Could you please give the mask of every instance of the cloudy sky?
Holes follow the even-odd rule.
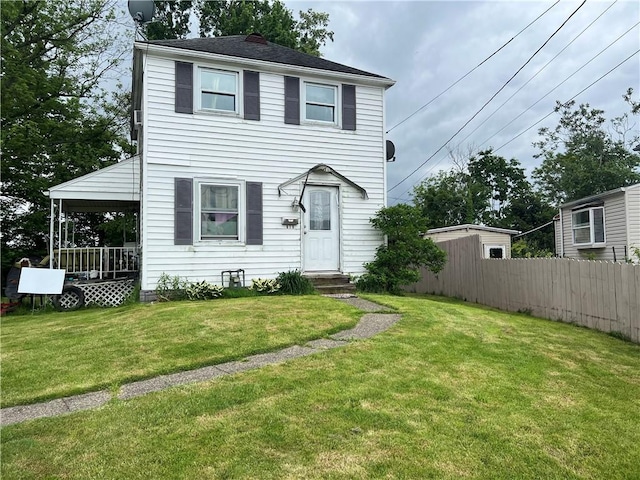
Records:
[[[450,166],[445,144],[525,63],[541,47],[582,3],[571,0],[556,1],[321,1],[285,0],[286,5],[296,13],[309,8],[330,13],[330,29],[335,32],[334,41],[322,48],[323,56],[328,59],[392,78],[397,82],[386,94],[387,137],[396,144],[396,161],[388,167],[389,204],[408,200],[414,185],[426,177]],[[586,103],[604,110],[608,119],[629,110],[621,97],[629,86],[640,94],[640,2],[629,0],[610,2],[588,0],[501,92],[447,146],[452,149],[462,151],[492,147],[503,157],[518,159],[529,172],[539,164],[532,143],[538,138],[537,129],[543,126],[554,127],[560,118],[555,114],[534,125],[553,110],[556,100],[566,102],[629,57],[634,55],[576,98],[577,103]],[[444,94],[435,98],[511,39],[506,47]],[[546,13],[522,33],[518,33],[548,9]],[[416,113],[417,109],[430,102],[428,106]]]
[[[388,165],[388,184],[390,189],[416,170],[408,179],[389,192],[390,203],[408,199],[414,184],[429,175],[450,167],[446,147],[433,156],[528,60],[582,3],[565,0],[554,5],[555,0],[546,2],[530,1],[409,1],[387,2],[355,1],[286,1],[287,6],[295,11],[309,8],[330,13],[330,27],[335,33],[334,42],[321,49],[325,58],[390,77],[397,82],[386,94],[387,137],[395,143],[397,161]],[[635,55],[575,99],[579,103],[588,103],[605,111],[608,119],[628,110],[621,97],[628,86],[640,91],[640,28],[640,3],[635,1],[604,2],[591,0],[586,3],[483,111],[448,144],[455,149],[501,147],[497,153],[508,158],[516,157],[529,171],[540,163],[532,156],[538,151],[532,146],[540,126],[557,126],[558,114],[553,114],[515,140],[511,140],[552,111],[556,100],[567,101],[631,55]],[[515,36],[549,7],[553,7],[493,57],[459,83],[402,124],[398,124],[429,102]],[[592,59],[612,43],[600,56]]]

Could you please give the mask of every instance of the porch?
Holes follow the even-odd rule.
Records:
[[[140,173],[139,157],[135,156],[118,163],[53,187],[47,192],[51,200],[50,213],[49,255],[40,263],[42,267],[64,269],[66,282],[73,283],[95,284],[109,281],[137,279],[140,271],[141,252],[139,238],[138,217],[140,206]],[[128,238],[124,235],[120,244],[108,245],[83,244],[74,236],[74,224],[69,220],[72,216],[85,213],[111,214],[133,212],[135,219],[135,234]]]

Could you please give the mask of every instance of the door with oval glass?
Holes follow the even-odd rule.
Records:
[[[338,188],[327,186],[314,186],[308,185],[305,191],[305,197],[303,201],[307,211],[304,215],[303,236],[304,271],[338,271],[340,263],[340,227],[338,203]]]

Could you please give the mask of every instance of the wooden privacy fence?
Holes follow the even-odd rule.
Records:
[[[606,332],[618,332],[640,344],[640,265],[595,261],[555,258],[515,259],[483,259],[480,237],[476,235],[437,244],[449,254],[445,268],[437,276],[423,268],[421,281],[406,288],[410,292],[434,294],[458,298],[508,311],[526,312],[539,317],[576,324]]]

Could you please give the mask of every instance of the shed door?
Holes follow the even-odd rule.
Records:
[[[303,203],[308,211],[304,214],[303,239],[304,271],[338,271],[340,262],[340,227],[338,203],[338,187],[307,186]]]

